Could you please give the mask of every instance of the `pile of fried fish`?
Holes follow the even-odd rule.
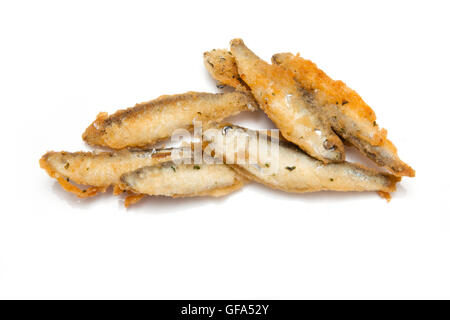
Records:
[[[242,39],[233,39],[230,44],[230,50],[217,49],[204,53],[204,64],[220,88],[233,88],[220,93],[189,92],[177,95],[165,95],[158,98],[112,114],[100,113],[82,136],[85,142],[92,146],[112,149],[109,151],[79,152],[48,152],[40,160],[40,166],[66,190],[82,198],[91,197],[112,187],[114,194],[126,193],[125,206],[130,205],[149,195],[177,197],[206,196],[223,196],[241,188],[249,181],[255,181],[274,189],[298,193],[328,190],[339,191],[375,191],[388,200],[402,176],[415,177],[415,171],[400,159],[392,142],[387,139],[387,131],[379,127],[374,112],[357,93],[342,82],[333,80],[312,62],[292,53],[273,54],[271,64],[264,61],[247,48]],[[244,111],[263,110],[281,132],[276,166],[270,156],[245,154],[256,159],[256,163],[227,161],[195,164],[191,161],[174,162],[171,148],[152,148],[155,144],[169,138],[178,129],[192,130],[194,120],[216,128],[226,137],[232,137],[245,129],[222,121],[226,118]],[[380,170],[371,169],[362,165],[345,161],[344,144],[353,146],[378,166]],[[230,153],[225,143],[214,147],[213,157],[234,158],[236,154]],[[261,140],[262,132],[254,132],[248,138]],[[212,139],[204,135],[203,149]]]

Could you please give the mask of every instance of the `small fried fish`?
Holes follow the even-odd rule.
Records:
[[[333,131],[327,120],[322,117],[320,108],[311,100],[307,91],[302,90],[295,81],[291,72],[277,65],[271,65],[262,60],[246,47],[241,39],[233,39],[231,43],[231,52],[235,59],[240,77],[250,88],[259,105],[280,130],[284,138],[294,143],[311,156],[324,162],[339,162],[345,160],[344,146],[341,140]]]
[[[312,92],[318,104],[323,106],[323,113],[327,115],[335,132],[358,149],[364,154],[380,166],[384,167],[396,175],[415,177],[415,171],[400,159],[395,146],[386,137],[386,129],[379,129],[374,111],[368,106],[356,92],[348,87],[341,81],[336,81],[332,79],[327,75],[312,62],[290,53],[281,53],[272,56],[272,62],[281,66],[287,70],[292,71],[295,79],[303,89]]]
[[[133,172],[127,173],[122,176],[120,185],[121,189],[131,191],[135,193],[156,196],[184,197],[205,196],[209,196],[218,197],[226,195],[243,187],[245,179],[228,166],[223,164],[177,164],[173,162],[169,162],[160,165],[143,167]]]
[[[339,191],[376,191],[383,197],[390,199],[389,193],[395,191],[396,185],[400,178],[390,174],[377,172],[357,164],[346,162],[325,164],[301,151],[297,146],[284,140],[273,139],[262,133],[239,127],[234,125],[223,124],[217,127],[217,132],[209,130],[205,133],[204,139],[210,142],[205,148],[214,153],[214,158],[224,158],[226,163],[233,167],[240,174],[249,179],[266,185],[272,188],[295,193],[313,192],[326,190]],[[245,162],[236,161],[238,154],[245,154]],[[244,143],[236,143],[237,138],[246,139]],[[273,150],[274,145],[278,145],[278,154]]]
[[[337,116],[334,120],[340,127],[334,130],[340,129],[348,136],[354,136],[369,142],[374,145],[380,144],[386,136],[386,131],[378,126],[375,113],[362,99],[356,92],[348,87],[341,81],[335,81],[329,77],[311,61],[302,58],[298,55],[295,56],[290,53],[280,53],[272,56],[272,63],[276,64],[290,71],[294,74],[294,78],[303,89],[313,92],[318,103],[325,106],[335,106],[340,112],[329,116]]]
[[[162,96],[152,101],[139,104],[134,107],[124,110],[120,110],[111,115],[100,113],[97,118],[86,130],[83,135],[83,139],[90,145],[109,147],[115,149],[121,149],[127,147],[143,147],[154,144],[161,140],[169,138],[176,129],[190,129],[195,121],[200,121],[205,125],[211,122],[216,122],[230,116],[235,115],[243,111],[252,111],[256,109],[256,104],[251,95],[241,92],[221,93],[220,94],[189,92],[184,94],[166,96]]]
[[[118,187],[121,175],[145,166],[154,165],[163,162],[172,160],[172,151],[177,149],[141,150],[128,150],[124,149],[116,152],[102,152],[98,153],[86,152],[47,152],[40,160],[40,165],[51,177],[56,179],[66,191],[74,193],[80,198],[84,198],[93,196],[100,192],[104,192],[110,186]],[[91,186],[83,190],[71,183],[71,181],[77,184]]]
[[[278,64],[293,71],[295,80],[309,93],[309,97],[316,100],[316,104],[322,107],[322,114],[326,115],[334,131],[349,143],[354,146],[363,154],[380,166],[385,168],[395,175],[414,177],[416,172],[400,159],[393,143],[386,138],[386,130],[379,129],[374,112],[359,96],[356,92],[347,87],[342,81],[335,81],[330,78],[312,62],[287,53],[273,55],[272,59],[273,63]],[[213,50],[204,54],[205,64],[209,66],[208,71],[218,82],[234,87],[239,81],[233,80],[239,77],[236,64],[232,55],[226,53],[226,50]],[[220,64],[208,65],[206,59],[213,61],[220,61]],[[236,89],[245,90],[241,86]]]

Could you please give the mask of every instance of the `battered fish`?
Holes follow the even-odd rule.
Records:
[[[104,192],[110,186],[118,186],[122,174],[132,171],[145,166],[153,165],[171,160],[172,149],[161,149],[157,150],[123,150],[115,152],[103,152],[99,153],[85,152],[47,152],[40,160],[40,165],[51,177],[56,179],[66,191],[71,192],[82,198],[90,197],[95,195],[99,192]],[[77,184],[89,186],[88,188],[82,189],[71,183],[71,181]]]
[[[396,185],[400,178],[390,174],[377,172],[357,164],[346,162],[326,164],[307,155],[294,145],[284,140],[272,142],[276,144],[279,142],[278,158],[274,156],[271,141],[266,135],[254,131],[227,124],[220,125],[217,132],[206,131],[204,139],[211,142],[205,149],[213,150],[215,158],[224,158],[227,163],[235,163],[230,165],[240,174],[249,179],[266,185],[272,188],[295,193],[313,192],[326,190],[341,191],[378,191],[380,195],[388,199],[390,198],[389,193],[395,191]],[[246,154],[246,160],[243,164],[236,161],[238,154]],[[244,137],[248,142],[240,144],[240,148],[236,146],[236,139]],[[222,143],[217,139],[217,135],[223,135]],[[255,159],[254,164],[249,159]],[[251,148],[252,144],[255,148]]]
[[[341,81],[335,81],[330,78],[312,62],[290,54],[275,54],[272,58],[273,63],[278,64],[293,71],[294,78],[303,89],[309,92],[309,98],[322,108],[322,114],[326,115],[334,131],[349,143],[354,146],[362,153],[378,165],[387,169],[392,173],[398,176],[415,176],[415,171],[400,159],[393,143],[386,138],[386,130],[380,129],[376,121],[375,113],[360,97],[357,93],[349,88]],[[239,77],[237,67],[233,56],[225,50],[213,50],[204,54],[205,62],[211,75],[220,83],[243,90],[242,86],[237,87],[234,79]],[[220,64],[209,65],[208,61],[220,61]]]
[[[83,139],[90,145],[103,146],[115,149],[121,149],[127,147],[144,147],[170,137],[176,129],[191,129],[194,120],[200,121],[205,125],[211,122],[220,121],[225,118],[239,113],[243,111],[255,111],[256,104],[252,96],[243,92],[220,93],[221,94],[188,92],[184,94],[167,96],[162,96],[152,101],[139,104],[132,108],[118,111],[111,115],[100,113],[97,118],[86,130],[83,135]]]
[[[345,157],[343,143],[333,131],[329,123],[321,115],[321,110],[310,97],[306,90],[301,90],[295,80],[292,72],[276,65],[271,65],[263,61],[247,48],[241,39],[231,40],[231,52],[236,61],[240,78],[248,85],[260,106],[280,130],[284,138],[294,143],[310,155],[326,163],[343,161]]]
[[[374,145],[380,144],[386,137],[386,131],[378,126],[375,113],[362,99],[357,93],[348,87],[341,81],[335,81],[329,77],[311,61],[301,58],[299,55],[295,56],[290,53],[280,53],[272,56],[272,62],[294,73],[294,78],[302,88],[313,93],[319,104],[325,106],[334,106],[339,110],[336,114],[335,124],[344,130],[344,135],[357,137],[366,141]],[[332,116],[330,114],[330,121]]]
[[[272,58],[273,62],[294,73],[294,78],[302,88],[312,93],[327,115],[335,132],[353,145],[369,158],[379,165],[386,168],[396,175],[415,177],[415,171],[400,159],[396,149],[392,142],[386,139],[386,129],[379,129],[374,111],[368,106],[356,92],[348,87],[341,81],[335,81],[329,77],[312,62],[290,53],[275,54]]]
[[[217,197],[226,195],[243,187],[245,179],[228,166],[223,164],[200,164],[196,165],[184,164],[177,164],[170,162],[154,166],[148,166],[129,173],[124,174],[121,178],[120,189],[129,190],[139,194],[176,197],[211,196]]]

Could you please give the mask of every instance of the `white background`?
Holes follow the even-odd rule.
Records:
[[[97,1],[2,1],[0,5],[0,94],[2,142],[2,200],[0,212],[0,298],[398,298],[450,298],[450,245],[449,102],[449,8],[446,1],[328,1],[278,1],[271,1],[135,2]],[[79,200],[63,191],[38,165],[39,157],[49,150],[89,150],[81,139],[81,133],[100,111],[112,112],[161,95],[190,91],[218,91],[203,66],[202,53],[213,48],[225,48],[233,37],[241,37],[252,50],[266,60],[275,52],[291,51],[313,60],[333,78],[343,80],[358,92],[376,111],[379,124],[387,129],[402,158],[417,170],[417,178],[404,178],[389,204],[373,193],[322,193],[303,195],[286,194],[253,184],[223,199],[180,199],[150,198],[126,211],[122,199],[106,194],[91,200]],[[238,116],[239,121],[253,127],[270,125],[263,114]]]

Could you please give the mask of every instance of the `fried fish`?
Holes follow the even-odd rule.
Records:
[[[118,187],[121,175],[145,166],[153,165],[172,160],[172,149],[146,150],[128,150],[124,149],[116,152],[102,152],[98,153],[88,152],[47,152],[40,160],[40,166],[47,172],[49,176],[56,179],[66,191],[71,192],[82,198],[90,197],[95,195],[100,192],[104,192],[110,186]],[[70,182],[80,185],[85,185],[90,187],[82,189]]]
[[[143,167],[133,172],[122,174],[120,187],[124,190],[129,190],[135,193],[156,196],[184,197],[205,196],[210,196],[217,197],[226,195],[243,187],[245,179],[225,164],[177,164],[173,162],[168,162],[160,165]]]
[[[293,144],[282,139],[277,140],[262,133],[227,124],[223,124],[217,127],[217,131],[206,131],[204,139],[210,142],[205,149],[211,150],[215,158],[223,159],[234,169],[246,178],[263,184],[272,188],[295,193],[313,192],[326,190],[341,191],[378,191],[381,196],[389,199],[389,193],[395,191],[396,185],[400,178],[390,174],[378,172],[357,164],[346,162],[326,164],[309,156]],[[236,161],[238,154],[245,154],[245,162]],[[246,139],[245,143],[236,143],[236,139]],[[278,147],[278,154],[272,149],[274,145]]]
[[[386,139],[386,129],[380,129],[376,121],[376,117],[374,112],[355,91],[351,89],[342,82],[333,80],[320,69],[312,62],[290,53],[281,53],[272,56],[272,62],[281,66],[284,68],[293,72],[294,78],[303,89],[313,93],[319,105],[323,106],[323,111],[327,116],[330,121],[333,128],[341,137],[353,145],[369,158],[382,167],[386,168],[396,175],[415,177],[415,171],[401,160],[397,154],[397,150],[391,141]]]
[[[356,92],[348,87],[341,81],[334,81],[329,77],[312,62],[290,53],[280,53],[272,56],[272,62],[290,71],[294,74],[294,78],[304,90],[314,93],[315,97],[319,104],[326,106],[336,106],[339,112],[330,116],[330,121],[332,116],[336,116],[335,122],[342,127],[345,135],[358,137],[374,145],[380,144],[386,138],[386,131],[378,126],[375,113],[362,99]]]
[[[272,58],[272,64],[265,62],[248,49],[241,39],[233,39],[230,50],[214,50],[204,53],[204,62],[207,69],[218,82],[218,87],[227,86],[234,87],[236,91],[216,94],[212,93],[189,92],[177,95],[165,95],[158,98],[112,114],[100,113],[97,118],[83,133],[83,138],[88,144],[116,149],[111,152],[47,152],[40,160],[40,166],[66,190],[82,198],[91,197],[113,186],[115,195],[126,191],[125,207],[147,196],[188,197],[201,196],[223,196],[242,188],[248,179],[285,192],[301,193],[330,190],[335,191],[375,191],[388,200],[402,176],[415,176],[414,170],[398,158],[396,147],[386,138],[387,132],[378,126],[375,114],[359,95],[342,82],[331,79],[312,62],[288,53],[275,54]],[[254,111],[259,106],[280,130],[282,137],[278,137],[278,129],[269,133],[251,130],[225,123],[217,124],[226,118],[244,111]],[[180,129],[190,130],[198,120],[207,129],[203,134],[203,141],[179,148],[151,149],[147,147],[170,137]],[[350,143],[377,164],[393,173],[380,172],[346,161],[343,141]]]
[[[231,52],[235,59],[240,77],[250,88],[259,105],[280,130],[284,138],[294,143],[310,155],[326,163],[331,162],[339,162],[345,159],[343,142],[332,130],[328,122],[322,118],[320,110],[308,96],[308,92],[300,90],[291,72],[277,65],[271,65],[262,60],[246,47],[241,39],[231,40]]]
[[[321,112],[328,120],[336,133],[378,165],[387,169],[392,173],[398,176],[415,176],[415,171],[400,159],[393,143],[386,138],[386,130],[380,129],[377,123],[375,114],[356,92],[349,88],[341,81],[335,81],[330,78],[312,62],[288,53],[277,54],[272,57],[272,62],[292,71],[297,82],[305,91],[309,92],[308,96],[321,108]],[[241,82],[233,79],[239,78],[237,67],[233,56],[225,50],[212,50],[204,54],[205,65],[212,76],[221,83],[242,90],[246,90],[241,86],[235,87]],[[209,64],[208,61],[217,62]]]
[[[83,139],[90,145],[109,147],[115,149],[121,149],[127,147],[144,147],[170,137],[173,132],[178,129],[190,129],[195,121],[200,121],[205,125],[211,122],[220,121],[225,118],[239,113],[243,111],[255,111],[256,104],[252,96],[242,92],[218,93],[220,94],[189,92],[184,94],[163,96],[149,102],[139,104],[134,107],[124,110],[120,110],[111,115],[100,113],[97,118],[86,130],[83,135]]]

